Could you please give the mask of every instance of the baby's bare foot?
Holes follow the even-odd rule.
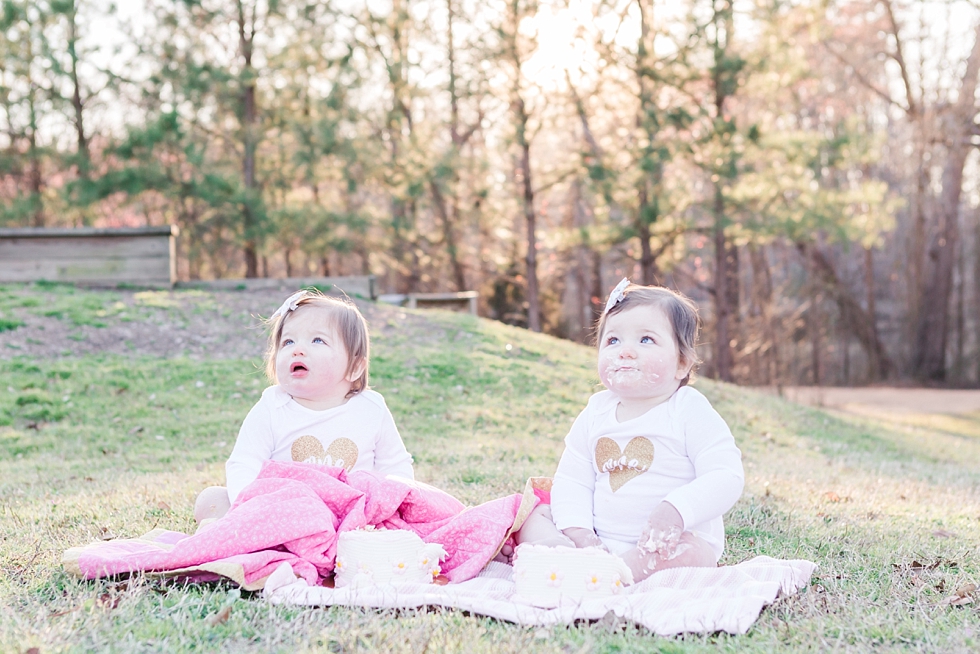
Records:
[[[642,551],[640,548],[636,547],[622,555],[623,560],[632,572],[633,578],[633,582],[637,583],[647,578],[655,572],[658,561],[656,554],[649,553]]]
[[[608,549],[602,542],[593,530],[584,528],[573,527],[566,529],[562,532],[564,536],[570,539],[576,548],[597,547],[608,551]]]
[[[508,539],[501,547],[499,552],[491,560],[508,564],[512,563],[513,554],[515,548],[512,540]]]

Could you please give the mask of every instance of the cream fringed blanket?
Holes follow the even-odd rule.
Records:
[[[321,606],[336,605],[387,608],[408,608],[424,606],[451,607],[525,625],[547,625],[602,618],[610,611],[622,618],[642,625],[663,636],[689,632],[709,633],[723,631],[734,634],[745,634],[758,617],[763,607],[771,603],[780,595],[793,594],[807,584],[816,564],[802,560],[779,560],[761,556],[737,565],[717,568],[687,568],[663,571],[615,596],[552,609],[539,609],[522,602],[516,596],[510,566],[492,561],[478,577],[460,583],[443,586],[417,585],[388,588],[334,589],[308,585],[293,575],[288,566],[280,567],[266,582],[265,595],[275,603]]]
[[[544,481],[532,478],[523,492],[467,508],[445,492],[413,482],[383,478],[369,472],[344,473],[342,469],[271,461],[244,492],[226,516],[190,535],[158,529],[140,538],[109,541],[68,549],[62,557],[65,570],[87,579],[138,572],[161,577],[175,576],[201,581],[225,577],[252,591],[262,589],[273,602],[309,605],[338,605],[397,608],[431,605],[456,608],[522,624],[543,625],[601,618],[609,611],[664,635],[691,631],[745,633],[764,607],[781,593],[792,594],[807,583],[815,565],[806,561],[783,561],[762,557],[731,567],[682,569],[662,572],[614,597],[551,610],[534,608],[516,599],[510,566],[490,561],[513,530],[521,526],[536,502],[534,490]],[[402,586],[398,588],[332,589],[323,585],[333,573],[338,533],[367,526],[414,531],[427,542],[440,543],[448,553],[441,566],[449,585]]]

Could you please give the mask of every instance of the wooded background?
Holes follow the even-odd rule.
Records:
[[[178,224],[180,278],[376,274],[381,292],[481,291],[481,314],[585,342],[607,292],[621,277],[678,288],[698,301],[705,321],[702,374],[747,384],[857,384],[897,379],[965,387],[980,384],[980,246],[977,83],[980,70],[980,8],[968,1],[494,0],[133,0],[117,7],[105,0],[2,0],[0,38],[0,226],[125,226]]]

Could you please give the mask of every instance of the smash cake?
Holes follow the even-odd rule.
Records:
[[[622,559],[600,548],[592,547],[578,549],[527,544],[522,544],[515,549],[514,574],[517,595],[534,606],[544,608],[555,608],[561,605],[575,604],[616,595],[624,591],[625,586],[633,583],[632,572]]]
[[[342,532],[339,536],[335,566],[335,587],[353,586],[388,585],[398,586],[404,584],[431,583],[440,572],[439,562],[446,556],[445,550],[437,543],[427,544],[415,533],[403,530],[362,529],[353,531]]]

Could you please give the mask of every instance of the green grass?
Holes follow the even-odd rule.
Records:
[[[105,291],[80,290],[71,285],[54,283],[39,283],[28,286],[18,286],[0,287],[0,315],[8,313],[15,308],[30,308],[31,312],[42,316],[65,319],[78,326],[85,325],[96,327],[105,327],[108,320],[123,312],[125,307],[119,300],[119,294]]]
[[[14,359],[0,364],[0,652],[111,651],[687,652],[692,651],[968,651],[980,648],[979,605],[951,606],[945,601],[959,586],[980,580],[980,427],[974,417],[897,419],[826,413],[748,390],[701,380],[697,384],[731,425],[744,456],[747,482],[744,496],[726,518],[728,541],[724,564],[760,555],[810,559],[820,565],[809,587],[768,607],[747,636],[711,634],[664,639],[637,627],[613,628],[603,623],[531,629],[450,610],[375,611],[272,606],[227,584],[187,586],[136,579],[83,582],[65,575],[59,563],[62,550],[103,538],[136,536],[156,527],[191,531],[193,499],[200,488],[223,481],[223,466],[243,417],[265,386],[256,361],[199,361],[97,356],[42,360]],[[373,319],[372,385],[385,396],[410,451],[415,455],[417,476],[472,504],[520,490],[527,476],[553,473],[566,431],[597,383],[591,349],[461,314],[379,309],[383,319]],[[53,286],[33,291],[44,300],[32,309],[80,307],[80,320],[127,320],[110,310],[119,293],[91,293]],[[0,288],[0,308],[30,294]],[[163,309],[170,295],[150,295],[139,301]],[[187,292],[191,305],[210,306],[209,294]]]

